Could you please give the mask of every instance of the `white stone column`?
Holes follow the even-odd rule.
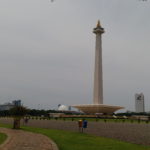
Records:
[[[93,100],[94,104],[103,104],[103,80],[102,65],[102,45],[101,34],[104,33],[104,29],[101,26],[99,20],[96,28],[94,28],[93,33],[97,34],[96,35],[96,40],[95,55],[95,65],[94,80],[94,96]]]

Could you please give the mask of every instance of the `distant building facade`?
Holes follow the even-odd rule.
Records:
[[[21,100],[13,100],[12,103],[5,103],[0,105],[0,111],[9,110],[15,106],[21,106]]]
[[[135,97],[135,111],[138,112],[145,112],[144,98],[144,97],[143,93],[137,94],[136,92]]]
[[[0,111],[9,110],[15,106],[11,103],[3,103],[5,104],[1,104],[0,107]]]
[[[21,100],[13,100],[12,103],[13,105],[17,106],[21,106]]]

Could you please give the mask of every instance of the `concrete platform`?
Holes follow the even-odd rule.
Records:
[[[125,107],[117,106],[108,105],[100,104],[84,104],[80,105],[73,105],[72,107],[76,108],[83,112],[87,114],[92,114],[101,113],[105,114],[103,113],[110,114],[111,114],[120,109],[122,109]]]

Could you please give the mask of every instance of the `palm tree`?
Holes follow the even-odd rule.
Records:
[[[20,129],[20,122],[23,117],[27,114],[28,110],[26,107],[22,106],[15,106],[10,110],[12,117],[13,115],[14,120],[13,127],[13,129]]]

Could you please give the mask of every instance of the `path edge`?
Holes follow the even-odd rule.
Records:
[[[59,149],[56,143],[50,138],[49,139],[51,140],[52,148],[54,150],[59,150]]]
[[[0,131],[0,133],[3,133],[7,135],[7,139],[1,144],[0,145],[0,149],[4,147],[5,145],[5,144],[9,143],[9,142],[11,139],[11,135],[10,135],[6,133],[4,132],[6,131]],[[58,146],[57,145],[52,139],[45,135],[40,133],[34,133],[36,134],[40,134],[47,137],[51,142],[52,150],[59,150]],[[4,130],[8,128],[2,128],[0,129],[4,129]],[[29,131],[24,131],[27,132],[31,132]],[[31,133],[33,133],[32,131]]]
[[[11,137],[9,134],[5,133],[5,131],[0,131],[2,133],[6,134],[7,135],[7,139],[1,144],[0,143],[0,148],[3,148],[5,144],[6,144],[10,141]],[[7,129],[5,128],[0,128],[3,129]]]

